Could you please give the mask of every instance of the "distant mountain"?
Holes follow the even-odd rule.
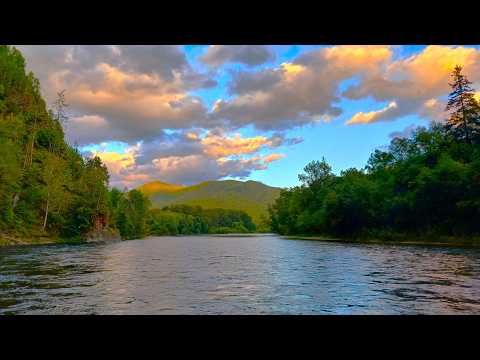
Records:
[[[177,204],[198,205],[206,209],[213,208],[220,208],[242,210],[248,213],[257,225],[262,215],[267,215],[267,208],[279,195],[281,188],[271,187],[259,182],[253,181],[245,181],[226,180],[222,181],[210,181],[204,182],[191,186],[187,186],[171,184],[156,181],[142,185],[138,189],[151,199],[153,207],[160,208],[173,204]]]

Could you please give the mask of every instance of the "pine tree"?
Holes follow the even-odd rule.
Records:
[[[480,107],[474,96],[474,90],[471,86],[472,83],[462,73],[462,67],[457,65],[452,73],[453,82],[449,84],[453,90],[449,95],[446,111],[452,112],[451,113],[446,125],[447,131],[454,135],[457,139],[461,139],[467,143],[480,139]]]

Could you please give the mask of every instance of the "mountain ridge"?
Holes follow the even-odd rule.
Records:
[[[217,208],[221,208],[245,211],[250,215],[255,223],[261,222],[263,217],[267,217],[268,213],[268,207],[279,196],[281,188],[270,186],[257,181],[250,180],[246,181],[230,180],[211,180],[188,186],[176,184],[170,184],[159,181],[155,181],[144,184],[137,188],[139,190],[150,198],[153,208],[161,208],[165,206],[176,204],[182,204],[194,206],[200,206],[206,209]]]

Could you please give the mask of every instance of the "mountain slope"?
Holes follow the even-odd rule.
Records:
[[[251,181],[244,182],[232,180],[225,180],[223,181],[207,181],[196,185],[190,186],[173,185],[160,182],[152,182],[139,187],[139,190],[149,197],[152,202],[153,207],[158,208],[173,204],[177,204],[198,205],[206,209],[219,208],[242,210],[248,213],[252,218],[254,222],[259,223],[262,215],[267,215],[267,207],[279,196],[280,188],[271,187],[259,182]]]
[[[174,184],[170,184],[159,181],[155,181],[143,185],[138,188],[138,190],[139,190],[146,195],[149,195],[157,193],[170,193],[175,192],[185,187],[186,186]]]

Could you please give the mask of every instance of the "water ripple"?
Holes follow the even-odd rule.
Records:
[[[99,245],[95,244],[0,248],[0,314],[480,314],[480,250],[473,249],[346,244],[281,239],[275,236],[243,237],[226,237],[197,236],[193,237],[166,237]]]

